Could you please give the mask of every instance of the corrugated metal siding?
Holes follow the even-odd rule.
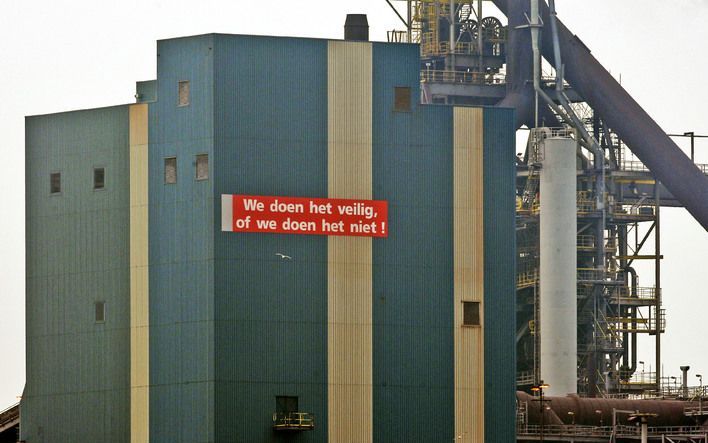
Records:
[[[328,240],[328,417],[329,441],[367,443],[373,440],[372,417],[372,238],[330,236]],[[372,199],[372,45],[367,42],[329,41],[328,49],[328,197],[333,198]]]
[[[195,181],[195,154],[206,153],[213,157],[213,36],[199,36],[158,42],[158,102],[149,104],[149,179],[150,339],[150,442],[214,442],[214,367],[213,240],[214,219],[213,180]],[[162,176],[165,156],[176,156],[178,180],[174,185],[165,184]],[[190,81],[190,104],[178,108],[178,81]]]
[[[142,103],[153,102],[157,100],[157,80],[150,80],[148,81],[140,81],[136,82],[136,92],[137,96],[136,99],[138,103]]]
[[[220,232],[220,212],[217,208],[215,224],[215,302],[216,316],[215,351],[216,400],[215,405],[217,441],[246,443],[286,441],[307,442],[327,442],[327,238],[322,236],[236,233]],[[327,41],[319,40],[220,35],[215,37],[215,154],[213,166],[215,180],[214,199],[224,193],[327,197]],[[315,430],[284,436],[270,430],[277,395],[298,395],[300,410],[315,414]],[[293,260],[284,260],[276,256],[276,251],[292,256]]]
[[[148,221],[148,135],[149,125],[147,104],[136,104],[129,107],[130,131],[130,258],[130,313],[131,419],[131,443],[149,443],[149,284]]]
[[[463,301],[481,302],[481,309],[484,309],[484,254],[485,246],[483,240],[483,196],[485,189],[483,185],[483,110],[479,108],[460,108],[453,109],[454,189],[454,285],[455,397],[455,435],[461,438],[463,442],[484,442],[484,436],[484,328],[484,316],[480,315],[482,328],[463,326]]]
[[[419,106],[418,46],[375,44],[373,56],[373,166],[374,198],[389,201],[389,238],[374,240],[373,309],[373,384],[374,441],[395,443],[405,441],[435,442],[452,440],[454,431],[453,366],[452,164],[452,108],[441,106]],[[395,86],[411,87],[413,110],[409,112],[393,112]]]
[[[129,195],[128,112],[126,106],[33,117],[26,119],[26,239],[27,280],[26,303],[27,379],[22,405],[22,438],[31,441],[93,441],[124,442],[129,440],[129,376]],[[49,175],[54,170],[62,173],[62,193],[58,196],[49,196]],[[99,191],[93,191],[93,169],[96,165],[106,168],[106,188]],[[94,322],[94,303],[99,300],[106,301],[106,321],[102,325]]]
[[[484,116],[484,188],[488,190],[484,195],[485,255],[484,264],[485,365],[485,442],[515,442],[515,335],[515,191],[514,187],[515,173],[515,146],[514,115],[511,109],[486,108]]]

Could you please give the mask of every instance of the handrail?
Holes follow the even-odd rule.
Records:
[[[602,268],[577,268],[577,280],[580,282],[593,281],[591,282],[604,281],[615,281],[617,271],[610,270],[606,270]]]
[[[612,295],[614,298],[625,299],[632,298],[646,300],[652,300],[656,298],[656,287],[636,287],[633,294],[631,288],[624,286],[616,287]]]
[[[424,82],[449,83],[475,85],[497,85],[501,86],[506,84],[506,79],[505,75],[500,73],[492,74],[480,72],[469,72],[449,70],[441,70],[425,69],[420,71],[420,79]]]
[[[595,248],[596,244],[595,243],[595,236],[593,235],[578,235],[577,238],[577,248],[580,249],[591,249]]]
[[[521,372],[518,372],[516,376],[516,381],[517,385],[529,385],[534,384],[535,380],[535,376],[533,371],[525,371]]]
[[[610,426],[600,426],[584,425],[564,424],[560,425],[554,424],[545,425],[542,427],[539,425],[529,425],[523,424],[523,426],[517,426],[517,434],[522,435],[539,435],[542,428],[545,435],[566,435],[580,437],[587,437],[608,436],[613,433],[619,437],[628,437],[640,435],[641,431],[639,426],[620,425]],[[648,434],[653,435],[705,435],[708,431],[708,426],[656,426],[654,427],[648,427]]]
[[[635,172],[651,172],[649,168],[645,164],[640,161],[636,160],[622,160],[620,163],[620,170],[624,171]],[[708,164],[701,164],[695,163],[696,167],[704,173],[704,174],[708,174]]]
[[[608,319],[611,328],[618,332],[656,333],[657,325],[657,314],[646,317],[638,310],[637,311],[638,317],[613,317]],[[659,309],[659,321],[658,325],[661,332],[665,331],[666,324],[665,309]],[[633,326],[629,326],[630,322]],[[656,312],[656,310],[651,312]]]
[[[274,412],[272,421],[273,421],[273,429],[314,429],[314,414],[303,412]]]
[[[517,272],[517,289],[521,289],[526,287],[530,287],[536,284],[539,278],[538,269],[534,268],[534,269],[525,270],[521,272]]]

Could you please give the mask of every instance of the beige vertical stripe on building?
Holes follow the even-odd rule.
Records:
[[[366,443],[373,441],[372,346],[372,239],[361,237],[341,237],[329,236],[328,241],[328,423],[329,441],[339,443]],[[332,198],[347,198],[372,199],[372,47],[371,43],[330,41],[328,45],[328,196]]]
[[[130,368],[131,439],[131,443],[145,443],[149,441],[149,321],[148,214],[148,104],[136,104],[129,107],[130,203],[130,359]]]
[[[457,108],[453,109],[454,181],[454,367],[455,429],[455,436],[462,442],[484,442],[484,333],[483,302],[484,284],[483,215],[483,110],[479,108]],[[483,327],[463,326],[463,301],[480,302],[480,322]]]

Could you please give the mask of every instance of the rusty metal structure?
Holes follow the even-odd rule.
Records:
[[[530,395],[524,392],[517,392],[517,441],[549,441],[628,442],[632,441],[691,442],[705,442],[708,434],[708,413],[699,399],[693,401],[643,399],[583,398],[576,395],[561,397],[544,397]],[[642,435],[642,421],[646,426],[646,436]]]

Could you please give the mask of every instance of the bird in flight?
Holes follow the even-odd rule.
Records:
[[[292,258],[292,257],[279,252],[274,255],[281,257],[283,259],[287,260],[291,260]]]

